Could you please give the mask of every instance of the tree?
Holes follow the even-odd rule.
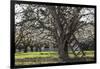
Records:
[[[19,14],[17,11],[16,15],[21,14],[22,14],[22,18],[21,16],[20,21],[21,22],[15,23],[22,27],[24,29],[23,33],[24,35],[23,40],[24,38],[23,42],[25,43],[23,43],[26,48],[29,45],[27,41],[28,41],[30,37],[32,42],[33,40],[34,39],[34,41],[38,40],[38,41],[43,43],[43,41],[46,41],[50,43],[51,45],[52,43],[55,44],[58,48],[58,52],[60,60],[60,62],[67,62],[69,59],[68,52],[68,48],[72,42],[73,41],[77,42],[78,46],[79,45],[79,41],[76,39],[78,39],[77,35],[79,32],[79,30],[83,28],[83,26],[87,26],[88,24],[92,24],[90,25],[94,26],[94,9],[92,8],[77,7],[73,7],[67,6],[69,7],[61,6],[57,6],[37,5],[34,4],[30,5],[26,5],[26,9],[25,7]],[[39,46],[37,42],[36,44],[36,47],[39,48],[40,44]],[[31,33],[30,36],[26,33],[29,32]],[[85,31],[80,31],[80,32],[84,32]],[[92,31],[94,32],[93,29]],[[33,37],[34,35],[34,38]]]

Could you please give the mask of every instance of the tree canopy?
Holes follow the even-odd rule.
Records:
[[[95,25],[94,16],[94,8],[79,7],[65,6],[55,6],[47,5],[29,4],[15,4],[15,26],[16,30],[15,34],[16,36],[15,38],[16,42],[16,47],[22,46],[26,48],[29,46],[31,47],[35,45],[35,46],[39,47],[46,46],[56,46],[58,49],[59,58],[61,59],[61,63],[63,61],[65,61],[69,59],[65,57],[67,56],[68,58],[68,47],[71,47],[71,43],[74,44],[73,41],[77,42],[77,44],[83,43],[90,44],[89,42],[94,41],[94,23]],[[77,46],[81,49],[83,49],[79,47],[81,46]],[[72,50],[74,49],[73,47]],[[86,43],[87,42],[89,43]],[[41,45],[38,45],[39,44]]]

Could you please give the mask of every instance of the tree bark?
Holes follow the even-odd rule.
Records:
[[[28,52],[27,51],[27,46],[25,46],[24,49],[24,53]]]
[[[33,52],[33,46],[30,46],[31,52]]]
[[[68,62],[68,57],[69,59],[68,52],[68,44],[66,44],[66,40],[65,42],[62,38],[60,38],[58,44],[58,52],[60,60],[61,63],[65,63]]]

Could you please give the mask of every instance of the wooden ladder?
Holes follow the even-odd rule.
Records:
[[[79,57],[82,58],[86,56],[84,50],[83,50],[81,45],[74,35],[73,35],[69,43],[69,47],[71,50],[75,57]]]

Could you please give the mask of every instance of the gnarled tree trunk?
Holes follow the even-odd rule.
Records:
[[[69,58],[68,53],[68,46],[67,41],[63,41],[65,40],[61,38],[58,40],[58,50],[59,58],[61,63],[65,63],[68,62]]]
[[[27,46],[25,46],[24,49],[24,53],[28,52],[27,51]]]

